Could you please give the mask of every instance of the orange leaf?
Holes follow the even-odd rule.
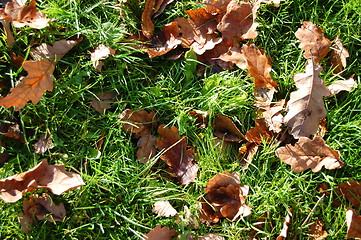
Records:
[[[272,139],[273,136],[274,138],[274,134],[271,132],[269,130],[267,126],[264,118],[260,119],[256,119],[255,122],[255,127],[250,129],[246,134],[245,137],[247,141],[259,144],[262,142],[262,138],[263,139],[267,142]]]
[[[145,235],[145,239],[150,240],[171,240],[174,234],[175,236],[176,232],[173,228],[171,231],[168,227],[162,227],[161,225],[157,225],[155,228]]]
[[[4,106],[7,109],[15,105],[15,111],[17,111],[25,106],[28,101],[31,100],[33,104],[37,104],[46,90],[51,91],[53,88],[53,81],[52,76],[55,67],[53,62],[46,59],[35,61],[27,61],[23,63],[23,68],[28,72],[27,76],[22,78],[18,84],[14,88],[10,89],[11,93],[5,97],[0,99],[0,106]]]

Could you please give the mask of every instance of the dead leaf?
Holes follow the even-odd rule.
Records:
[[[176,233],[176,232],[174,229],[170,230],[167,226],[163,227],[161,225],[157,225],[155,228],[145,235],[145,239],[150,240],[171,240],[172,238]]]
[[[349,54],[346,48],[345,47],[344,48],[341,40],[338,35],[335,40],[332,42],[334,42],[331,49],[329,61],[332,68],[334,68],[333,73],[337,73],[335,74],[342,72],[343,68],[345,68],[347,65],[346,59],[349,57]]]
[[[194,160],[194,153],[192,149],[188,147],[186,137],[180,138],[178,130],[175,126],[168,128],[162,123],[158,128],[158,134],[162,137],[159,139],[157,139],[157,147],[159,151],[164,151],[160,158],[169,166],[168,172],[177,176],[180,182],[185,185],[195,181],[196,177],[197,177],[198,167]]]
[[[321,65],[314,64],[312,60],[310,59],[307,64],[305,73],[299,73],[294,76],[295,85],[299,89],[291,93],[290,98],[287,104],[287,113],[284,119],[286,125],[291,128],[290,133],[297,139],[301,137],[308,137],[317,132],[319,120],[326,116],[327,111],[325,109],[323,97],[329,94],[328,88],[327,88],[322,80],[318,75],[322,69]]]
[[[52,145],[53,142],[50,134],[41,134],[37,143],[34,144],[35,153],[39,154],[43,154],[44,153],[53,146]]]
[[[2,24],[4,32],[6,37],[6,41],[9,47],[13,47],[12,46],[15,41],[14,37],[11,30],[10,23],[8,21],[4,20],[0,20],[1,25]],[[0,11],[1,13],[1,8]],[[0,17],[1,19],[1,15]]]
[[[36,5],[36,1],[32,0],[28,5],[19,5],[16,1],[8,2],[5,6],[5,8],[0,8],[0,19],[5,19],[3,20],[9,21],[17,28],[28,26],[32,28],[40,29],[44,28],[48,26],[51,19],[45,18],[41,12],[37,10]]]
[[[325,38],[323,31],[321,28],[309,21],[304,21],[302,27],[298,29],[295,33],[296,37],[301,41],[300,48],[305,51],[304,56],[306,59],[310,59],[317,63],[326,56],[330,49],[331,44],[329,39]]]
[[[188,113],[197,120],[195,122],[197,127],[198,125],[201,128],[206,128],[208,124],[209,120],[208,117],[209,113],[207,110],[207,112],[197,110],[193,111],[189,111]]]
[[[324,224],[320,219],[313,221],[311,225],[310,224],[308,233],[313,236],[309,238],[311,239],[309,240],[321,240],[327,238],[328,234],[327,231],[323,230]]]
[[[250,240],[254,240],[259,239],[254,237],[259,233],[262,232],[261,228],[263,228],[265,224],[266,220],[266,219],[268,216],[267,212],[263,214],[262,217],[258,218],[256,223],[254,223],[248,239]]]
[[[291,216],[292,216],[291,212],[287,212],[287,215],[286,215],[282,230],[281,231],[280,235],[275,239],[277,240],[281,240],[287,237],[289,224],[291,223]]]
[[[91,54],[91,60],[93,63],[93,67],[100,72],[102,71],[103,62],[99,60],[104,60],[108,58],[110,55],[114,55],[116,52],[116,50],[106,46],[102,44],[101,44],[97,46],[97,47]]]
[[[23,64],[25,60],[24,57],[18,56],[13,52],[12,52],[8,55],[10,55],[10,59],[12,64],[16,67],[18,68],[22,67]]]
[[[284,121],[284,117],[281,113],[284,109],[285,101],[284,99],[266,107],[260,107],[261,114],[260,115],[264,118],[265,122],[268,127],[269,130],[274,132],[275,133],[280,133],[282,130],[282,126]]]
[[[184,206],[184,217],[183,221],[184,221],[186,225],[192,229],[199,229],[199,225],[198,218],[192,214],[188,207],[186,206]]]
[[[238,159],[240,159],[240,165],[246,169],[248,168],[249,164],[251,164],[252,161],[254,156],[257,152],[259,147],[256,143],[252,142],[248,142],[242,146],[239,150],[238,155]]]
[[[33,104],[37,104],[46,90],[51,91],[53,88],[53,76],[52,76],[55,67],[53,63],[47,59],[43,59],[38,61],[27,61],[23,63],[23,68],[28,72],[27,76],[22,78],[18,84],[14,88],[10,89],[11,93],[4,97],[0,99],[0,106],[3,106],[7,109],[15,105],[15,111],[17,111],[24,107],[29,100],[31,100]]]
[[[350,238],[361,239],[361,216],[358,216],[354,210],[350,208],[349,207],[346,211],[346,217],[347,229],[347,233],[346,238]]]
[[[205,189],[206,195],[200,199],[202,207],[200,214],[201,221],[208,223],[217,223],[222,218],[226,218],[232,221],[236,221],[238,217],[242,216],[245,217],[251,214],[251,207],[245,204],[246,200],[249,190],[249,186],[245,185],[240,186],[239,173],[235,172],[231,174],[227,172],[223,172],[222,174],[218,174],[209,181]]]
[[[321,137],[322,139],[325,134],[326,134],[327,130],[327,122],[326,118],[322,118],[319,120],[319,124],[318,129],[316,135]]]
[[[54,194],[59,195],[66,191],[85,185],[79,174],[67,172],[65,169],[64,165],[48,165],[47,160],[45,159],[35,167],[25,172],[0,180],[0,198],[5,202],[15,202],[22,198],[23,195],[27,192],[43,188],[50,190]]]
[[[90,103],[93,108],[100,114],[102,115],[105,114],[106,109],[108,109],[111,107],[110,104],[115,102],[115,98],[117,94],[114,92],[107,92],[103,93],[96,95],[96,99],[95,97],[93,97],[91,102]]]
[[[171,216],[175,216],[178,212],[173,208],[169,202],[170,201],[158,201],[154,203],[154,206],[152,210],[155,213],[159,216],[169,217]]]
[[[214,130],[214,135],[221,139],[225,141],[237,142],[242,141],[245,137],[236,126],[233,121],[229,118],[221,114],[218,114],[215,118],[215,122],[213,126]]]
[[[137,143],[138,149],[136,154],[137,158],[140,162],[145,164],[146,163],[152,158],[156,155],[156,145],[157,139],[155,136],[149,135],[145,135],[140,137]]]
[[[152,127],[154,127],[158,124],[156,124],[155,112],[153,112],[153,111],[149,113],[145,110],[137,110],[133,112],[131,109],[125,109],[119,117],[123,123],[122,129],[127,132],[130,132],[137,135],[138,136],[150,135]]]
[[[331,84],[332,85],[327,86],[327,87],[329,91],[329,95],[327,96],[331,97],[342,91],[346,91],[350,92],[352,88],[357,88],[358,85],[352,75],[349,79],[345,80],[336,81]]]
[[[348,183],[344,183],[338,184],[338,186],[335,190],[335,191],[338,196],[346,198],[352,205],[353,206],[358,209],[360,207],[361,199],[361,184],[358,182],[354,180],[350,179],[349,181],[348,179]]]
[[[1,134],[7,137],[9,137],[17,140],[21,142],[21,143],[25,143],[25,139],[24,134],[20,129],[19,125],[17,123],[13,124],[9,123],[5,123],[7,124],[2,125],[0,129],[1,132],[0,133]]]
[[[226,239],[222,236],[218,234],[215,234],[209,233],[202,236],[200,236],[199,235],[198,240],[224,240]]]
[[[339,151],[331,149],[325,142],[321,137],[317,136],[312,140],[302,136],[294,146],[288,143],[285,147],[281,147],[276,150],[276,155],[285,163],[291,166],[292,171],[297,172],[302,172],[310,168],[311,168],[313,172],[318,172],[324,167],[329,170],[334,169],[341,168],[344,164],[340,159]]]
[[[160,2],[159,1],[158,5],[161,5],[155,9],[158,9],[152,16],[153,19],[157,17],[164,11],[166,6],[173,2],[175,0],[164,0]]]
[[[275,138],[275,134],[269,131],[268,127],[264,118],[260,119],[256,119],[255,122],[255,127],[250,129],[246,134],[245,137],[248,142],[252,142],[254,143],[261,144],[263,138],[266,142],[269,142],[274,136]]]

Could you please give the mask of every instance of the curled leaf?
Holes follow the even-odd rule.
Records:
[[[343,45],[341,40],[338,35],[333,43],[330,55],[330,59],[329,60],[331,64],[331,67],[334,68],[333,72],[336,73],[340,73],[347,65],[346,59],[349,57],[349,54],[347,50]]]
[[[214,131],[214,135],[221,139],[225,141],[231,141],[231,142],[243,140],[245,137],[236,126],[233,121],[233,120],[221,114],[220,114],[216,116],[214,126],[213,125]]]

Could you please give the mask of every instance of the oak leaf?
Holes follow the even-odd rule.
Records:
[[[159,151],[164,151],[160,158],[169,166],[168,172],[177,176],[180,182],[185,185],[195,181],[196,177],[197,177],[198,167],[194,160],[194,153],[192,149],[188,147],[186,137],[179,137],[178,129],[174,126],[168,128],[162,123],[158,128],[158,134],[162,137],[159,139],[157,139],[157,147]]]
[[[324,224],[320,219],[313,221],[311,225],[310,224],[308,233],[311,235],[310,240],[321,240],[327,238],[328,234],[327,231],[323,230]]]
[[[145,110],[137,110],[133,112],[131,109],[125,109],[119,117],[124,123],[123,122],[122,129],[125,131],[130,132],[139,136],[149,135],[151,132],[152,127],[156,127],[156,123],[155,112],[153,112],[153,111],[149,113]]]
[[[284,120],[284,116],[280,113],[284,110],[285,100],[281,100],[271,105],[267,106],[264,108],[260,107],[261,114],[260,115],[264,118],[265,122],[268,127],[269,130],[278,133],[282,131],[282,127]]]
[[[350,208],[349,207],[346,211],[346,217],[347,229],[347,233],[346,238],[350,238],[361,239],[361,216],[358,216],[354,210]]]
[[[256,119],[255,122],[255,127],[250,129],[246,134],[245,137],[248,142],[251,142],[259,144],[262,142],[262,139],[268,142],[274,137],[275,137],[275,134],[269,130],[269,129],[264,118],[260,118],[262,119]]]
[[[158,201],[154,203],[154,206],[152,210],[155,213],[159,216],[169,217],[170,216],[174,216],[178,213],[172,206],[169,202],[170,201]]]
[[[213,223],[217,223],[222,218],[226,218],[231,221],[235,221],[238,217],[243,216],[245,217],[251,214],[251,207],[246,204],[246,198],[248,194],[249,190],[249,186],[245,185],[240,185],[239,173],[235,172],[231,174],[227,172],[222,173],[217,175],[210,180],[207,184],[205,189],[206,195],[200,199],[202,207],[200,214],[200,219],[208,224]]]
[[[259,145],[253,142],[248,142],[242,146],[239,150],[238,155],[238,159],[240,159],[240,165],[246,169],[247,169],[249,165],[252,161],[254,156],[257,152],[259,147]]]
[[[106,109],[108,109],[111,107],[110,104],[115,102],[115,98],[117,94],[114,92],[104,92],[106,93],[102,93],[95,96],[97,97],[93,97],[91,102],[90,103],[93,108],[100,114],[102,115],[105,113]]]
[[[361,184],[358,182],[354,180],[350,179],[349,181],[348,179],[348,183],[340,183],[335,190],[336,194],[341,197],[341,196],[347,199],[352,205],[353,206],[358,209],[360,207],[361,199]]]
[[[50,190],[54,194],[59,195],[66,191],[85,185],[79,174],[67,172],[65,169],[64,165],[48,165],[47,160],[43,160],[43,161],[33,168],[25,172],[0,180],[0,198],[5,202],[15,202],[22,198],[25,193],[36,189],[40,189],[44,188]]]
[[[284,121],[287,126],[291,128],[290,133],[297,139],[301,137],[308,137],[317,132],[319,120],[326,116],[327,111],[325,109],[323,97],[329,95],[329,91],[322,80],[318,75],[322,69],[321,65],[314,64],[312,60],[308,60],[305,73],[299,73],[294,76],[294,80],[295,84],[298,89],[290,94],[290,99],[287,104],[287,110],[288,112],[284,118]]]
[[[333,72],[336,73],[340,73],[347,65],[346,59],[349,57],[349,54],[347,50],[343,45],[341,40],[338,35],[333,43],[332,48],[330,54],[330,58],[329,60],[331,64],[331,67],[334,68]]]
[[[53,88],[53,73],[55,68],[54,63],[46,59],[42,59],[37,61],[27,61],[23,63],[23,68],[28,72],[27,76],[22,78],[18,84],[14,88],[10,89],[11,93],[4,97],[0,99],[0,106],[4,106],[7,109],[15,105],[15,111],[19,110],[25,106],[27,102],[31,100],[33,104],[37,104],[46,90],[51,91]]]
[[[140,137],[137,143],[138,149],[136,153],[137,158],[140,162],[141,163],[146,163],[152,158],[156,155],[156,145],[157,139],[155,136],[148,134],[150,135],[145,135]]]
[[[295,172],[302,172],[310,168],[311,168],[313,172],[319,172],[323,166],[327,169],[332,169],[341,168],[344,164],[340,159],[339,151],[331,149],[325,142],[321,137],[317,136],[312,140],[302,136],[294,146],[288,143],[285,147],[281,147],[276,150],[276,155],[285,163],[291,166],[291,170]]]
[[[322,29],[313,23],[308,21],[304,21],[302,27],[298,29],[295,33],[296,37],[301,41],[300,47],[304,52],[304,56],[306,59],[310,59],[317,63],[326,56],[329,50],[331,44],[330,40],[325,37]]]
[[[161,225],[157,225],[155,228],[145,235],[145,239],[150,240],[171,240],[172,238],[176,233],[177,232],[173,229],[169,229],[168,227],[162,227]]]
[[[91,60],[93,64],[93,67],[100,72],[102,71],[103,62],[99,60],[104,60],[108,58],[110,55],[114,55],[116,53],[116,49],[113,49],[109,47],[102,44],[101,44],[96,47],[96,48],[91,54]]]
[[[233,121],[233,120],[221,114],[220,114],[215,117],[215,122],[213,126],[214,130],[214,135],[221,139],[225,141],[229,141],[234,142],[242,141],[245,137],[236,126]]]
[[[329,96],[331,97],[342,91],[351,91],[351,89],[356,88],[358,85],[354,79],[353,80],[353,76],[346,80],[344,80],[336,81],[329,85],[327,87],[329,91]]]

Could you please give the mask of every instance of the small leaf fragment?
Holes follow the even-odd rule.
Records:
[[[361,203],[361,186],[360,182],[358,182],[352,179],[349,179],[347,183],[340,183],[335,190],[335,191],[338,196],[346,198],[352,205],[354,207],[358,209],[360,207]]]
[[[287,212],[287,215],[286,215],[282,230],[281,231],[280,235],[275,239],[277,240],[281,240],[287,237],[288,233],[288,229],[289,225],[291,222],[291,216],[292,216],[291,212]]]
[[[145,135],[140,137],[137,143],[138,149],[136,154],[137,158],[140,162],[141,163],[146,163],[152,158],[156,155],[156,145],[157,139],[155,136],[151,135]]]
[[[149,112],[149,113],[145,110],[137,110],[133,112],[131,109],[126,109],[120,114],[119,118],[124,122],[121,128],[125,131],[133,133],[139,136],[149,135],[153,126],[156,126],[156,123],[155,112]]]
[[[90,103],[93,108],[100,114],[102,115],[105,113],[106,109],[108,109],[111,107],[110,104],[115,102],[115,98],[117,94],[114,92],[104,92],[106,93],[102,93],[95,96],[97,97],[93,97],[91,102]]]
[[[321,220],[317,219],[318,220],[313,221],[311,225],[310,224],[308,233],[311,235],[310,240],[321,240],[327,238],[328,234],[327,231],[323,230],[324,224]]]
[[[347,233],[346,238],[350,238],[361,239],[361,216],[358,216],[354,210],[350,208],[349,207],[346,211],[346,217],[347,229]]]
[[[157,225],[155,228],[145,235],[145,239],[150,240],[171,240],[172,238],[176,233],[177,232],[173,229],[169,229],[167,226],[163,227],[161,225]]]
[[[53,146],[52,145],[53,142],[51,137],[50,134],[41,134],[37,143],[34,144],[35,153],[39,154],[43,154],[44,153]]]
[[[337,74],[338,73],[342,72],[343,68],[345,68],[347,65],[346,59],[349,57],[349,54],[347,50],[343,45],[341,40],[338,35],[333,43],[332,48],[330,54],[330,58],[329,60],[331,64],[331,67],[334,68],[333,72]]]
[[[109,47],[104,45],[105,44],[101,44],[96,47],[96,48],[91,54],[91,60],[93,63],[93,67],[100,72],[102,71],[103,62],[99,60],[104,60],[108,58],[110,55],[114,55],[116,53],[116,49],[113,49]]]
[[[170,216],[174,216],[178,213],[172,206],[169,202],[170,201],[158,201],[154,203],[154,206],[152,210],[155,213],[159,216],[170,217]]]
[[[352,75],[349,79],[345,80],[336,81],[331,84],[328,86],[327,87],[329,91],[329,95],[327,96],[331,97],[337,94],[342,91],[346,91],[350,92],[352,89],[357,87],[359,85],[357,84]]]

